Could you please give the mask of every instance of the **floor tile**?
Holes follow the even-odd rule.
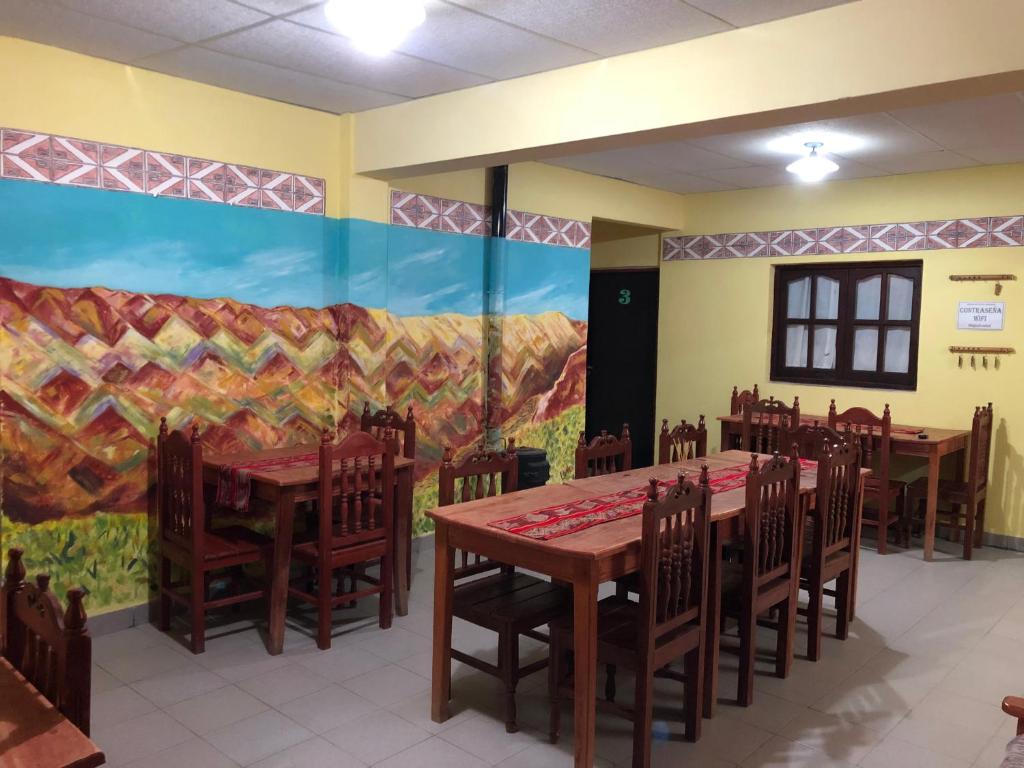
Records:
[[[861,768],[967,768],[971,765],[970,761],[949,757],[909,743],[889,735],[861,761]]]
[[[194,736],[191,732],[164,712],[156,711],[113,725],[92,729],[91,734],[93,739],[103,750],[107,758],[107,763],[113,766],[146,758],[172,746],[191,740]]]
[[[332,684],[318,691],[298,698],[278,706],[278,710],[296,722],[315,733],[320,734],[354,720],[376,710],[376,705],[340,686]]]
[[[128,764],[124,768],[235,768],[239,765],[202,739],[195,738]]]
[[[269,710],[214,731],[205,737],[217,749],[242,765],[248,765],[271,756],[313,737],[312,733],[278,712]]]
[[[340,648],[333,648],[329,651],[320,651],[302,656],[294,662],[306,669],[335,683],[340,683],[368,672],[389,665],[386,660],[368,650],[353,645]]]
[[[296,745],[265,759],[253,764],[253,768],[364,768],[364,763],[321,738],[315,738]]]
[[[272,706],[277,706],[319,690],[330,684],[328,680],[298,665],[287,665],[239,682],[237,686]]]
[[[197,663],[184,654],[188,652],[178,650],[166,645],[158,644],[153,646],[130,649],[99,662],[100,666],[124,683],[134,683],[144,679],[172,672],[197,668]]]
[[[786,739],[808,746],[819,751],[829,759],[840,763],[857,764],[884,738],[885,733],[811,709],[797,715],[783,730],[781,736]]]
[[[470,707],[466,703],[453,700],[449,706],[449,718],[443,723],[435,723],[431,717],[431,693],[428,689],[420,693],[392,705],[388,709],[416,727],[429,733],[435,734],[454,726],[471,717],[477,716],[479,712]]]
[[[393,627],[387,631],[366,636],[357,640],[357,645],[386,660],[395,663],[420,653],[431,651],[432,640],[398,627]]]
[[[156,707],[132,688],[127,686],[121,686],[92,695],[90,714],[91,728],[98,729],[111,726],[153,711]]]
[[[805,744],[793,741],[777,736],[759,748],[739,765],[743,768],[782,768],[786,766],[809,768],[851,768],[855,764],[836,759],[832,756]]]
[[[421,729],[390,712],[384,711],[377,711],[359,718],[327,732],[323,736],[332,743],[370,765],[375,764],[429,738],[431,734]]]
[[[251,695],[234,686],[230,685],[168,707],[165,711],[195,733],[202,736],[241,720],[263,712],[267,709],[267,705]]]
[[[344,687],[384,708],[430,688],[430,681],[395,665],[389,665],[345,681]]]
[[[164,708],[229,685],[227,680],[201,667],[197,666],[186,671],[175,671],[144,679],[132,685],[134,689],[158,706]]]
[[[437,737],[433,737],[379,763],[375,768],[485,768],[489,764]]]
[[[441,732],[439,737],[491,764],[497,764],[528,747],[541,742],[542,738],[540,732],[521,730],[512,734],[507,733],[504,720],[485,714],[468,719],[460,724]]]

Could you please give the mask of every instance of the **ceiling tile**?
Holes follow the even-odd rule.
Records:
[[[133,0],[59,0],[61,5],[76,11],[188,42],[193,42],[266,20],[267,15],[225,0],[175,0],[172,13],[165,4]]]
[[[514,0],[450,0],[461,6],[602,55],[607,56],[664,45],[728,30],[731,26],[677,0]]]
[[[269,23],[211,41],[206,47],[252,60],[310,73],[322,77],[406,97],[419,97],[481,84],[489,79],[396,53],[375,57],[361,52],[342,36],[281,20]]]
[[[111,21],[99,19],[59,6],[49,0],[3,0],[0,12],[0,34],[26,39],[98,57],[124,62],[181,46],[179,41],[142,31]]]
[[[959,168],[977,165],[976,161],[947,150],[937,150],[937,151],[909,154],[870,160],[870,165],[888,174],[900,174],[924,172]]]
[[[301,10],[311,6],[320,4],[321,0],[232,0],[236,3],[242,5],[274,15],[281,15]]]
[[[688,4],[736,26],[747,26],[844,4],[852,0],[685,0]]]
[[[791,183],[794,177],[779,166],[772,167],[762,166],[751,166],[741,168],[714,170],[706,172],[701,176],[726,184],[742,188],[783,185]]]
[[[895,110],[889,113],[901,122],[932,139],[948,149],[959,149],[969,147],[1018,146],[1024,133],[1024,101],[1016,94],[1003,94],[984,98],[950,102],[923,107]]]
[[[740,167],[750,164],[745,161],[706,150],[686,142],[668,142],[635,148],[633,151],[639,159],[661,168],[684,173],[697,173],[708,170]]]
[[[399,102],[402,98],[340,83],[316,76],[237,58],[203,48],[193,46],[157,55],[140,61],[137,65],[162,72],[276,100],[326,111],[340,113],[364,110]]]
[[[968,148],[956,151],[959,155],[973,159],[982,164],[1024,163],[1024,142],[1014,146],[996,147]]]
[[[596,55],[449,4],[436,3],[428,7],[427,21],[399,45],[398,50],[434,62],[497,79],[510,78],[567,66],[595,59]],[[287,18],[333,32],[320,6]]]

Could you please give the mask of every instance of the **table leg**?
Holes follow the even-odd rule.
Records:
[[[706,635],[704,656],[703,717],[710,718],[714,716],[717,703],[717,688],[719,653],[721,610],[721,572],[723,552],[723,540],[720,521],[710,525],[710,536],[708,578],[707,615],[705,619],[705,631]]]
[[[855,619],[856,609],[856,601],[859,567],[860,548],[863,514],[863,503],[866,483],[866,479],[862,476],[859,483],[857,516],[852,530],[853,540],[851,548],[852,552],[852,564],[850,577],[852,581],[849,604],[848,621],[852,623]]]
[[[937,451],[933,449],[928,458],[928,476],[925,525],[924,533],[923,550],[924,561],[929,561],[933,560],[937,508],[938,486],[940,470],[940,458]]]
[[[574,660],[575,768],[591,768],[594,762],[594,749],[596,718],[596,692],[597,632],[598,614],[597,603],[598,581],[592,565],[584,562],[573,583],[574,629],[573,636]]]
[[[283,651],[285,620],[287,605],[295,505],[295,493],[290,490],[283,490],[278,497],[275,532],[273,568],[270,597],[269,616],[269,654],[280,655]]]
[[[724,451],[728,450],[732,447],[731,442],[731,426],[729,423],[722,421],[721,426],[720,443],[719,450]]]
[[[433,630],[431,707],[431,720],[441,723],[448,719],[451,690],[452,595],[454,577],[453,549],[448,545],[448,533],[447,526],[438,522],[435,531],[434,625]]]
[[[397,473],[395,513],[396,513],[394,542],[395,554],[393,562],[396,614],[400,616],[408,615],[408,597],[410,572],[408,566],[411,555],[413,492],[412,469],[400,469]]]

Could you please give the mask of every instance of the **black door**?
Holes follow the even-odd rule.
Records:
[[[653,464],[658,315],[659,273],[657,269],[601,270],[591,272],[590,286],[586,396],[586,428],[588,440],[604,429],[618,436],[624,421],[629,423],[633,447],[633,467],[645,467]]]

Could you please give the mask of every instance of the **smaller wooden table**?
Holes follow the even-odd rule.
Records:
[[[893,424],[891,435],[891,450],[893,454],[925,457],[928,462],[927,479],[928,483],[923,551],[924,560],[929,561],[933,560],[940,468],[941,459],[946,455],[958,453],[956,472],[958,479],[962,480],[966,453],[971,434],[970,430],[910,426]],[[731,446],[733,437],[741,435],[743,419],[741,414],[717,417],[721,424],[721,451]],[[828,425],[828,416],[801,414],[801,422]],[[927,439],[919,438],[918,433],[926,433]]]
[[[0,768],[92,768],[105,764],[105,756],[99,748],[60,712],[3,658],[0,658]]]
[[[282,653],[296,503],[318,499],[319,468],[316,464],[269,471],[250,470],[251,500],[260,500],[275,509],[274,561],[271,588],[269,624],[269,652],[274,655]],[[407,564],[411,550],[414,460],[399,456],[394,459],[396,484],[394,536],[395,548],[393,563],[396,612],[401,616],[408,613],[409,572]],[[285,448],[227,453],[204,453],[204,484],[216,488],[223,467],[274,458],[285,458],[318,452],[320,445],[299,445]]]

